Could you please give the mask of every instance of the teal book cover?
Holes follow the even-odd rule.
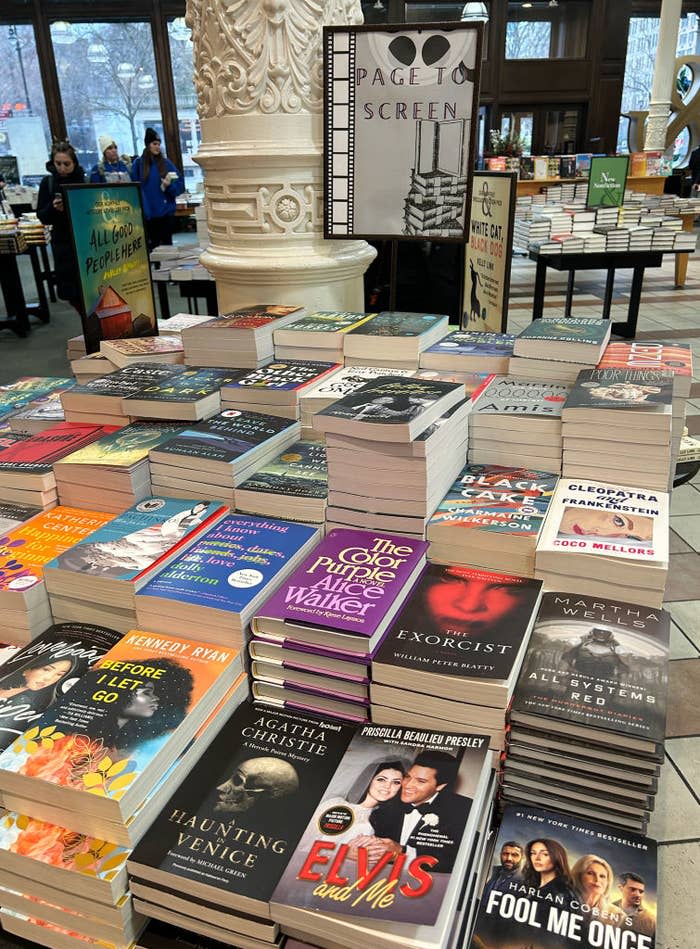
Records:
[[[545,319],[533,320],[520,334],[518,338],[524,340],[531,340],[552,341],[564,343],[588,343],[595,347],[603,343],[609,333],[608,321],[598,319],[578,318],[568,318],[564,319]]]
[[[431,330],[437,325],[444,321],[446,330],[449,318],[447,315],[423,313],[395,311],[382,311],[370,321],[351,331],[349,335],[356,334],[372,336],[415,337]]]

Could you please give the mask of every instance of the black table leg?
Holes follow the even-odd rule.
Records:
[[[45,279],[48,289],[50,302],[57,302],[57,298],[55,290],[54,279],[53,273],[49,261],[47,245],[41,244],[39,247],[42,265],[41,277],[43,282]]]
[[[39,319],[42,323],[47,324],[50,320],[50,315],[49,306],[43,282],[41,268],[39,262],[36,246],[29,246],[28,252],[30,260],[37,291],[39,302],[38,306],[29,306],[28,311]]]
[[[615,272],[615,268],[608,268],[604,298],[603,309],[603,319],[610,319],[612,302],[614,290]]]
[[[219,314],[218,302],[216,288],[216,282],[211,280],[206,282],[205,293],[207,305],[207,315],[214,316]]]
[[[537,258],[533,306],[533,320],[541,319],[543,314],[544,300],[546,280],[546,270],[547,268],[545,260]]]
[[[166,320],[171,317],[170,307],[168,295],[168,284],[164,281],[154,281],[157,287],[161,319]]]
[[[575,270],[571,269],[569,272],[568,276],[565,309],[565,317],[569,318],[572,314],[572,302],[574,289],[575,275]]]
[[[627,322],[617,322],[612,324],[612,332],[617,335],[626,338],[634,338],[636,333],[638,314],[645,268],[642,265],[634,268],[631,286]]]
[[[0,328],[10,329],[23,339],[30,333],[30,325],[17,262],[17,256],[13,254],[3,254],[0,266],[0,284],[8,318],[0,321]]]

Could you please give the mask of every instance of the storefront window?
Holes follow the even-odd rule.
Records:
[[[28,178],[27,183],[32,183],[45,174],[45,167],[51,139],[32,25],[14,25],[0,24],[0,156],[13,156],[17,158],[19,179]]]
[[[509,60],[538,59],[577,59],[586,57],[590,7],[588,0],[568,0],[555,6],[530,3],[508,2],[508,19],[506,27],[505,58]]]
[[[57,21],[50,26],[68,135],[86,171],[100,159],[98,137],[105,134],[115,139],[121,153],[133,156],[142,153],[145,129],[151,125],[162,134],[162,120],[150,24],[146,22],[118,22],[72,23]]]
[[[197,99],[193,79],[193,45],[191,41],[191,32],[183,17],[168,21],[168,31],[177,111],[181,150],[183,158],[185,185],[188,191],[194,192],[203,188],[203,173],[201,167],[194,162],[194,157],[197,153],[201,139],[201,131],[196,109]]]

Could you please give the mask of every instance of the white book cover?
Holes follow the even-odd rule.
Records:
[[[537,546],[537,553],[554,552],[584,554],[620,558],[630,561],[639,561],[655,566],[667,564],[669,555],[669,497],[667,493],[613,484],[575,479],[561,479],[556,487]]]

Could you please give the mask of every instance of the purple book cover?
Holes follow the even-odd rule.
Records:
[[[261,608],[258,616],[286,621],[291,623],[332,629],[370,638],[375,634],[386,615],[420,563],[424,560],[428,545],[425,541],[384,533],[347,529],[333,529],[277,591]]]

